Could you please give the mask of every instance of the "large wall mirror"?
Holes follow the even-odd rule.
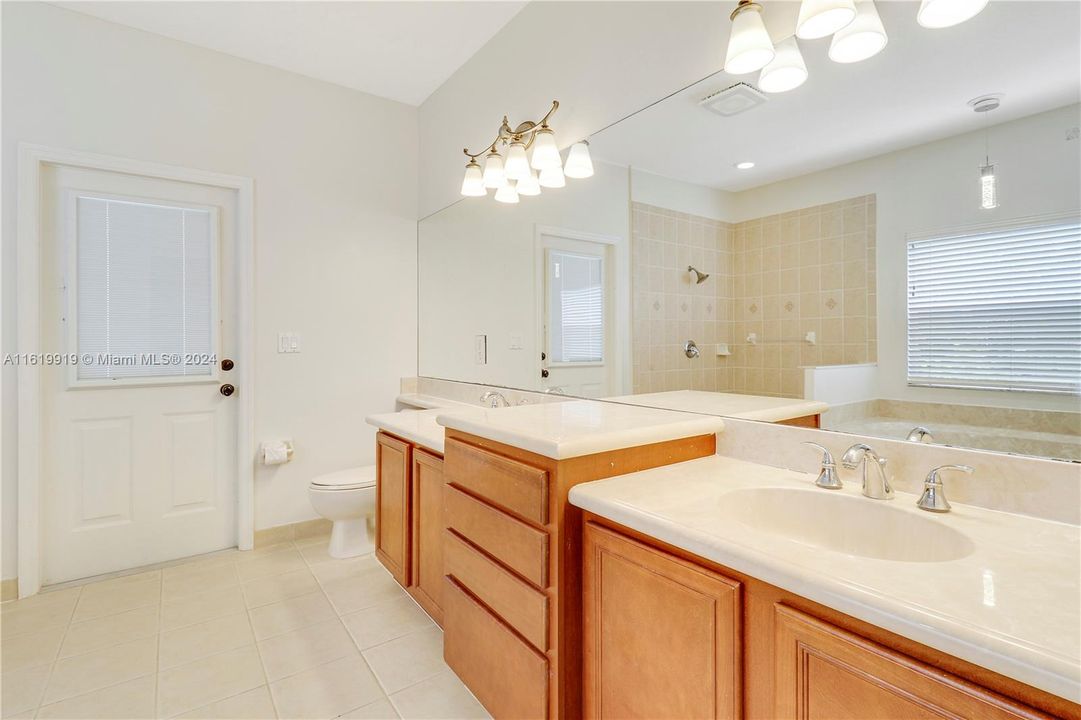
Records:
[[[761,93],[757,76],[717,73],[590,137],[596,175],[510,207],[486,198],[469,198],[423,220],[419,225],[420,305],[419,371],[422,376],[748,417],[746,408],[788,400],[824,402],[821,424],[825,429],[1081,461],[1081,137],[1081,48],[1076,30],[1081,20],[1077,3],[1001,1],[955,29],[929,30],[916,24],[912,3],[877,4],[890,41],[883,51],[863,62],[844,64],[827,59],[828,40],[799,42],[809,79],[794,91]]]

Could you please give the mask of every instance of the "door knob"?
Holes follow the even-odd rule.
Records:
[[[550,373],[547,369],[542,369],[541,372],[541,377],[544,378],[548,378]]]
[[[222,360],[221,365],[221,371],[231,371],[234,367],[234,361],[227,358]]]
[[[226,383],[219,387],[219,391],[223,396],[228,397],[235,393],[235,387],[231,384]]]

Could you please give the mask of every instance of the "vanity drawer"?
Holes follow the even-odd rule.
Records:
[[[481,548],[520,575],[541,588],[548,587],[548,534],[516,519],[451,486],[447,486],[444,498],[446,525],[477,546]]]
[[[453,578],[446,577],[443,594],[445,619],[444,644],[444,659],[494,718],[539,719],[547,717],[548,693],[548,663],[546,658],[520,639],[465,591]]]
[[[489,501],[529,521],[544,525],[548,523],[548,472],[461,442],[449,437],[445,444],[445,459],[449,482]]]
[[[547,649],[548,611],[548,600],[546,595],[538,591],[506,570],[462,539],[453,531],[449,530],[445,532],[444,551],[444,567],[446,575],[456,580],[537,648],[542,651]]]

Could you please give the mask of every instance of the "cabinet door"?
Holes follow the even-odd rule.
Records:
[[[377,476],[376,521],[377,529],[376,556],[400,584],[408,586],[410,557],[409,549],[410,539],[410,483],[412,448],[409,444],[380,432],[377,436]]]
[[[775,719],[865,720],[927,720],[945,718],[977,718],[984,720],[1049,717],[1031,708],[1012,702],[985,689],[793,609],[777,604],[774,611],[775,649]]]
[[[441,598],[443,583],[443,533],[444,529],[443,492],[444,478],[442,458],[417,448],[413,456],[412,479],[412,565],[410,573],[410,592],[417,601],[438,623],[442,624]]]
[[[586,717],[622,719],[735,718],[741,715],[741,680],[740,583],[590,523],[585,528],[584,569],[584,700]]]

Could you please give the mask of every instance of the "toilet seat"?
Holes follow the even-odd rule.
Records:
[[[338,491],[351,490],[374,487],[376,483],[375,466],[367,466],[353,468],[317,476],[311,481],[310,488],[325,491]]]

